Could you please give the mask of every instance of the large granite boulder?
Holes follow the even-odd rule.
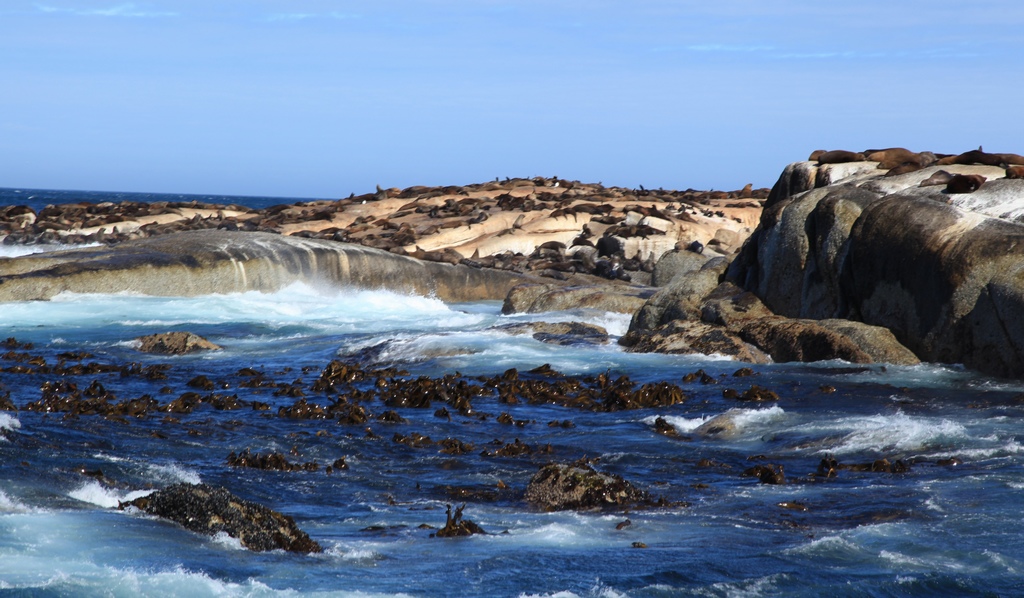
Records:
[[[701,304],[704,298],[719,285],[719,279],[728,263],[722,262],[708,262],[709,267],[681,273],[675,276],[669,284],[655,293],[635,312],[629,330],[651,330],[671,321],[679,319],[699,320],[701,316]]]
[[[701,306],[701,319],[707,323],[730,327],[736,327],[740,322],[776,316],[754,293],[744,290],[729,282],[723,282],[702,299]]]
[[[800,361],[808,362],[839,359],[854,363],[868,363],[881,362],[908,365],[919,363],[913,354],[899,343],[887,329],[843,320],[814,320],[772,317],[746,321],[736,326],[736,335],[764,351],[776,362]]]
[[[725,327],[692,320],[674,320],[652,330],[640,329],[630,331],[619,340],[620,344],[627,348],[627,352],[646,353],[724,355],[739,361],[750,363],[771,363],[768,354]]]
[[[727,355],[737,360],[752,363],[799,361],[805,362],[838,359],[859,363],[880,362],[907,365],[919,363],[915,355],[897,341],[893,334],[885,328],[841,319],[816,320],[787,318],[775,314],[764,305],[757,296],[730,283],[722,283],[705,294],[694,293],[691,301],[699,307],[692,313],[648,327],[640,326],[638,320],[655,301],[657,294],[637,313],[630,330],[620,341],[630,352],[695,353]]]
[[[696,271],[712,258],[708,255],[685,249],[675,249],[662,255],[656,263],[652,275],[651,286],[662,287],[667,285],[679,274]]]
[[[62,292],[107,293],[130,291],[148,295],[183,296],[250,291],[273,292],[296,282],[389,290],[433,296],[453,302],[504,298],[513,286],[535,279],[510,272],[423,261],[359,245],[257,232],[234,232],[223,230],[197,230],[129,241],[110,247],[95,247],[0,259],[0,301],[47,300]]]
[[[728,280],[756,294],[770,310],[785,317],[821,320],[838,318],[886,328],[922,360],[962,364],[990,374],[1018,377],[1024,376],[1024,294],[1024,225],[1018,222],[1024,214],[1024,180],[999,180],[1003,169],[983,164],[948,164],[941,167],[952,174],[981,174],[991,179],[971,194],[950,193],[942,186],[919,186],[938,166],[887,178],[882,171],[858,170],[846,177],[807,189],[811,166],[800,163],[790,166],[772,193],[760,225],[726,274]]]
[[[157,491],[147,496],[136,499],[119,507],[133,506],[146,513],[171,520],[194,532],[212,536],[222,532],[239,540],[244,547],[254,551],[283,550],[302,553],[322,553],[322,547],[296,526],[292,518],[255,503],[238,498],[224,488],[200,484],[181,483]]]

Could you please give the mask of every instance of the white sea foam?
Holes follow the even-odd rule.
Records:
[[[208,596],[222,598],[234,598],[291,597],[311,595],[345,598],[410,598],[406,593],[381,593],[341,590],[310,593],[287,589],[277,589],[251,578],[243,582],[231,582],[213,578],[206,573],[190,571],[181,567],[156,571],[93,566],[82,564],[73,569],[65,565],[69,572],[59,572],[42,581],[29,584],[7,584],[5,589],[24,589],[64,595],[143,596],[163,597],[192,596]]]
[[[202,483],[200,476],[196,471],[187,468],[177,463],[173,463],[166,464],[150,464],[146,467],[152,475],[160,482],[164,482],[169,484],[180,483],[198,484]]]
[[[60,293],[49,302],[22,302],[8,305],[8,321],[16,321],[22,326],[126,326],[133,328],[232,323],[263,323],[270,326],[317,325],[328,331],[372,333],[396,329],[430,330],[469,327],[480,323],[486,316],[456,310],[435,298],[389,292],[351,289],[321,289],[302,283],[296,283],[274,293],[249,292],[188,297],[159,297],[125,293],[109,294]],[[62,304],[60,309],[54,309],[54,303]]]
[[[775,574],[755,579],[736,582],[721,582],[712,585],[709,591],[698,591],[694,594],[699,595],[719,596],[725,595],[731,598],[755,598],[776,593],[777,581],[786,578],[784,574]]]
[[[12,498],[2,490],[0,490],[0,513],[25,513],[34,512],[34,509],[17,500]]]
[[[597,540],[581,533],[581,528],[567,523],[554,522],[541,525],[524,530],[511,530],[512,535],[518,540],[525,541],[531,545],[566,546],[578,547],[582,544],[587,544],[589,540]]]
[[[364,543],[355,546],[347,544],[336,544],[325,549],[324,553],[326,556],[338,558],[348,561],[375,561],[382,558],[382,554],[377,550],[381,545],[374,543]]]
[[[710,419],[712,416],[693,418],[688,418],[680,416],[673,416],[667,415],[661,416],[657,415],[653,415],[642,419],[643,423],[653,426],[658,418],[662,418],[671,425],[678,431],[682,433],[691,432]]]
[[[928,572],[939,570],[947,572],[963,572],[973,569],[962,561],[932,553],[915,557],[897,551],[883,550],[878,554],[882,560],[891,564],[903,572],[910,570],[917,570]]]
[[[968,460],[978,460],[1010,456],[1024,453],[1024,445],[1011,438],[1008,439],[996,438],[989,441],[989,446],[965,448],[957,448],[955,451],[956,456]],[[948,457],[950,452],[949,450],[928,453],[921,455],[928,458],[939,458]],[[989,439],[973,439],[976,441],[980,440],[984,441]]]
[[[21,425],[20,421],[15,417],[7,413],[0,412],[0,440],[5,440],[4,435],[5,432],[13,431],[19,429]]]
[[[704,424],[716,418],[728,418],[735,427],[736,431],[735,435],[741,435],[744,430],[759,428],[779,421],[786,417],[786,412],[781,408],[775,405],[760,409],[746,409],[734,408],[720,414],[691,418],[676,416],[650,416],[641,420],[647,424],[653,426],[658,417],[662,417],[678,431],[682,433],[692,432]]]
[[[627,598],[628,594],[616,590],[599,582],[582,596],[571,591],[566,590],[543,594],[521,593],[517,598]]]
[[[226,548],[234,550],[245,551],[247,550],[242,544],[240,539],[232,537],[227,533],[222,531],[216,533],[212,538],[213,543]]]
[[[1001,554],[989,549],[986,549],[981,552],[992,564],[1002,569],[1005,569],[1008,573],[1016,575],[1019,572],[1021,564],[1019,563],[1015,563],[1014,560]]]
[[[65,244],[46,244],[24,245],[6,245],[0,244],[0,258],[10,258],[36,254],[46,252],[55,252],[99,246],[99,243],[92,243],[88,244],[71,245]]]
[[[69,497],[105,508],[116,508],[120,502],[128,502],[151,494],[154,490],[146,490],[126,492],[120,492],[102,485],[97,481],[93,480],[86,483],[68,494]]]
[[[844,561],[860,558],[864,554],[860,547],[844,537],[835,535],[821,537],[799,546],[784,550],[784,554],[802,555],[824,561]]]
[[[816,453],[840,455],[867,452],[890,454],[896,452],[917,452],[933,450],[947,451],[959,446],[969,437],[967,430],[963,425],[952,420],[912,416],[902,413],[844,418],[834,422],[821,422],[798,427],[796,431],[822,433],[830,435],[843,434],[838,440],[818,449]]]

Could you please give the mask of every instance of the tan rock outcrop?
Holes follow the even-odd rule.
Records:
[[[1024,375],[1024,289],[1024,180],[1004,179],[1006,160],[1016,160],[1015,155],[971,152],[937,162],[950,174],[979,174],[987,179],[973,194],[948,193],[942,185],[921,187],[920,183],[938,172],[939,165],[889,177],[884,172],[859,169],[843,178],[834,178],[840,165],[819,166],[803,162],[789,166],[772,192],[760,224],[728,271],[727,279],[756,294],[772,311],[786,317],[819,320],[842,319],[882,327],[923,360],[946,363],[961,363],[990,374],[1019,377]],[[844,325],[832,329],[866,344],[863,333]],[[897,360],[902,353],[884,350],[872,359]],[[821,169],[829,169],[828,186],[821,186]]]
[[[173,355],[179,355],[202,351],[221,350],[221,347],[196,334],[187,332],[177,331],[144,336],[136,339],[139,343],[138,350],[143,352]]]

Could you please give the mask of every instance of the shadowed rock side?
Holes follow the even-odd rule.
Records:
[[[716,285],[721,268],[713,267],[678,275],[670,284],[656,293],[634,314],[629,331],[619,342],[631,352],[694,353],[727,355],[737,360],[752,363],[799,361],[805,362],[840,359],[856,363],[879,362],[910,365],[919,363],[916,356],[898,342],[890,331],[884,328],[846,320],[815,320],[786,318],[773,313],[753,294],[727,282]]]
[[[256,232],[246,233],[206,230],[179,233],[126,242],[112,247],[98,247],[4,259],[0,259],[0,301],[47,300],[61,292],[102,293],[129,291],[151,295],[182,296],[249,291],[274,291],[295,282],[385,289],[434,296],[446,301],[502,300],[513,286],[531,279],[514,273],[418,260],[358,245]]]
[[[823,165],[804,162],[789,165],[773,191],[759,226],[727,271],[727,279],[756,294],[774,313],[792,318],[853,320],[889,329],[899,341],[925,361],[962,364],[989,374],[1017,377],[1024,375],[1024,267],[1024,180],[1002,178],[1017,155],[972,152],[938,159],[946,175],[978,175],[987,178],[970,194],[929,182],[940,171],[939,164],[890,176],[875,167],[873,161]]]

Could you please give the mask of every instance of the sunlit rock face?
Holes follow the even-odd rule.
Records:
[[[296,282],[390,290],[436,296],[444,301],[465,301],[504,298],[511,287],[525,279],[513,273],[418,260],[359,245],[270,234],[205,230],[185,232],[125,242],[111,247],[95,247],[0,260],[0,301],[47,300],[61,292],[94,293],[132,292],[151,295],[182,296],[249,291],[274,291]]]
[[[816,319],[845,318],[890,329],[897,339],[925,361],[963,364],[991,374],[1020,377],[1024,372],[1024,289],[1024,180],[1003,178],[1007,169],[989,164],[953,163],[948,162],[893,176],[867,162],[820,165],[805,161],[788,166],[771,194],[759,226],[728,271],[727,279],[756,294],[774,312],[787,317]],[[981,175],[987,180],[972,193],[956,193],[944,186],[925,183],[940,170],[950,173]]]

